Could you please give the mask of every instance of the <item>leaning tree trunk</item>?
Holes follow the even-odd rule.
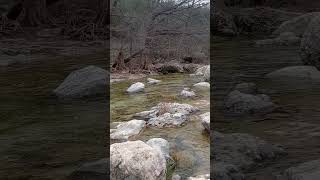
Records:
[[[23,13],[21,18],[20,21],[23,25],[28,26],[37,26],[43,24],[48,23],[48,19],[47,10],[46,0],[24,0],[22,4],[23,9],[22,10]]]

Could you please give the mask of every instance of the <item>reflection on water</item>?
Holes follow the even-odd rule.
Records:
[[[90,161],[103,158],[105,149],[106,102],[104,97],[99,98],[69,102],[60,102],[51,95],[52,90],[57,87],[70,72],[89,65],[100,65],[100,67],[105,67],[105,59],[102,57],[85,57],[81,58],[76,58],[46,59],[41,62],[36,62],[26,65],[16,65],[9,67],[0,69],[0,85],[1,89],[0,98],[0,155],[0,179],[5,177],[8,179],[49,179],[58,180],[62,179],[81,164]]]
[[[264,75],[278,69],[289,66],[302,65],[299,56],[299,47],[253,47],[248,39],[238,38],[240,39],[216,39],[212,46],[213,48],[212,58],[214,62],[214,87],[213,91],[214,107],[214,118],[220,120],[214,122],[215,129],[222,132],[240,132],[252,134],[273,143],[281,144],[288,152],[287,156],[264,167],[256,168],[247,173],[248,179],[273,179],[272,174],[281,172],[285,169],[299,163],[314,159],[320,158],[320,154],[317,150],[317,143],[320,139],[320,124],[319,120],[320,114],[320,90],[320,84],[304,81],[293,81],[273,80],[265,79]],[[266,90],[276,104],[280,106],[282,110],[277,112],[271,113],[264,117],[243,117],[235,118],[225,117],[222,112],[223,101],[228,92],[239,82],[253,82],[257,84],[260,89]],[[225,120],[229,123],[224,122]]]
[[[163,101],[185,103],[194,105],[200,108],[200,114],[209,111],[209,91],[203,90],[196,91],[196,94],[200,96],[191,100],[187,100],[179,99],[177,96],[184,87],[192,87],[192,85],[196,83],[196,80],[187,75],[173,74],[175,75],[169,75],[155,76],[153,78],[163,80],[159,85],[146,85],[145,92],[132,95],[127,94],[125,90],[129,87],[132,82],[124,82],[112,84],[111,89],[111,105],[110,103],[112,122],[125,121],[130,120],[133,114],[138,112],[145,111]],[[210,147],[208,135],[204,132],[198,116],[194,115],[191,119],[185,126],[178,128],[166,128],[162,129],[154,128],[147,128],[139,137],[140,140],[146,141],[152,138],[160,137],[169,141],[171,150],[171,155],[179,159],[175,173],[176,173],[183,177],[194,175],[205,174],[209,173],[210,169],[210,156],[209,149]],[[139,81],[147,81],[143,79]]]

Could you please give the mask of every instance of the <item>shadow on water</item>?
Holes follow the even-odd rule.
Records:
[[[318,143],[320,139],[320,130],[319,126],[320,108],[320,84],[304,81],[300,81],[296,80],[292,81],[274,80],[265,79],[264,75],[278,69],[289,66],[302,65],[299,56],[299,47],[253,47],[249,40],[240,38],[231,40],[219,39],[212,45],[214,52],[212,56],[214,67],[214,81],[215,86],[213,90],[214,106],[214,118],[220,120],[214,122],[215,130],[228,133],[239,132],[251,134],[262,138],[269,142],[282,145],[288,153],[288,155],[278,160],[264,164],[260,167],[248,171],[246,175],[248,179],[271,180],[275,179],[274,175],[279,173],[288,168],[303,162],[320,158],[319,147]],[[244,117],[232,118],[224,116],[222,112],[223,101],[228,92],[239,82],[255,82],[259,88],[267,90],[273,101],[285,111],[272,113],[262,117]]]
[[[106,146],[105,141],[105,129],[107,120],[106,97],[101,97],[84,100],[78,100],[70,102],[62,102],[53,97],[52,90],[56,88],[71,71],[90,65],[96,65],[103,68],[107,65],[104,56],[97,55],[94,57],[90,56],[86,57],[68,58],[49,58],[41,61],[23,65],[15,65],[0,69],[0,85],[1,89],[0,100],[0,155],[0,177],[7,179],[52,179],[57,180],[64,179],[72,171],[80,165],[86,162],[103,158]]]
[[[138,138],[139,140],[146,141],[152,138],[163,138],[169,141],[170,145],[171,156],[178,161],[174,172],[184,178],[192,175],[207,174],[210,170],[210,154],[209,150],[210,146],[208,136],[200,122],[198,115],[209,111],[209,101],[210,91],[202,90],[194,91],[200,96],[190,100],[182,99],[177,96],[184,87],[193,87],[191,86],[197,82],[188,75],[174,74],[170,75],[161,75],[152,77],[163,81],[158,85],[146,85],[145,92],[132,95],[127,94],[125,91],[134,81],[130,81],[112,84],[111,89],[111,103],[110,103],[112,122],[126,121],[130,120],[135,113],[147,110],[161,102],[172,102],[187,103],[200,108],[200,112],[190,118],[190,121],[183,126],[178,128],[165,128],[161,129],[157,128],[146,128]],[[146,77],[145,79],[135,81],[146,82]]]

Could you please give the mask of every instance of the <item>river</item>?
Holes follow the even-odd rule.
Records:
[[[311,82],[294,80],[293,81],[273,80],[264,78],[264,75],[278,69],[289,66],[302,65],[299,55],[299,46],[263,47],[254,47],[251,40],[242,37],[233,39],[223,38],[215,38],[212,47],[211,61],[214,66],[213,76],[214,87],[212,90],[212,102],[214,116],[213,127],[218,131],[228,133],[247,133],[261,138],[273,144],[279,144],[284,147],[288,154],[280,159],[270,162],[263,163],[257,167],[246,172],[247,179],[270,180],[276,179],[275,176],[288,168],[307,161],[320,158],[318,143],[320,139],[320,123],[319,119],[320,113],[320,84]],[[241,82],[253,82],[257,84],[258,88],[263,89],[282,110],[263,116],[230,118],[224,115],[222,111],[223,105],[223,101],[228,93],[236,84]]]

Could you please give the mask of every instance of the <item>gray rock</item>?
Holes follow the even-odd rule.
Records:
[[[190,177],[186,180],[210,180],[210,174],[206,174],[204,175],[199,175],[195,177]]]
[[[195,96],[195,92],[191,91],[189,88],[185,88],[181,91],[180,96],[186,98],[194,97]]]
[[[102,159],[97,161],[85,164],[71,174],[68,178],[68,179],[73,180],[105,180],[108,176],[109,164],[109,160],[107,159]]]
[[[200,82],[193,85],[193,86],[197,88],[210,88],[210,83],[206,82]]]
[[[231,164],[227,164],[222,162],[217,162],[219,163],[214,163],[212,167],[212,175],[214,180],[244,180],[245,178],[245,177],[240,171],[237,167]]]
[[[73,72],[69,74],[65,80],[53,91],[55,95],[56,95],[61,98],[78,98],[82,97],[98,95],[102,94],[106,94],[107,90],[108,80],[107,81],[108,72],[105,70],[95,66],[89,66],[82,69]]]
[[[198,68],[196,72],[195,71],[195,75],[200,76],[201,76],[203,81],[208,82],[210,82],[210,65],[208,65]]]
[[[282,79],[286,80],[290,80],[297,81],[297,80],[310,81],[320,82],[320,71],[318,70],[313,66],[289,66],[291,67],[287,67],[277,70],[266,75],[267,78],[280,80]]]
[[[118,125],[117,126],[115,130],[112,131],[114,132],[110,132],[110,139],[113,140],[128,140],[128,139],[133,137],[136,136],[141,133],[141,131],[145,128],[146,124],[146,122],[142,120],[131,120],[127,122],[123,122]]]
[[[210,133],[210,112],[205,113],[200,115],[202,125],[203,125],[206,130]]]
[[[176,61],[171,61],[169,62],[164,64],[160,64],[155,67],[159,70],[158,71],[164,74],[173,73],[183,73],[184,71],[183,66],[180,62]]]
[[[143,83],[139,82],[132,84],[126,91],[129,93],[135,93],[144,91],[145,85]]]
[[[132,179],[133,180],[165,180],[166,176],[166,160],[164,156],[159,151],[155,151],[155,149],[145,143],[141,141],[127,141],[127,142],[111,144],[110,149],[110,162],[111,160],[110,167],[110,178],[114,180]]]
[[[190,105],[186,104],[172,103],[160,103],[156,106],[151,108],[151,110],[138,113],[135,114],[134,117],[146,120],[148,126],[163,127],[175,127],[183,125],[188,119],[188,116],[193,113],[198,111],[199,109]]]
[[[298,166],[287,169],[284,173],[283,180],[316,180],[320,179],[320,160],[314,160],[298,165]]]
[[[258,91],[258,89],[255,83],[239,83],[241,84],[237,84],[234,89],[235,90],[237,90],[242,93],[249,94],[256,94]]]
[[[320,13],[319,15],[314,17],[307,28],[303,36],[300,48],[300,55],[302,60],[306,65],[310,65],[315,66],[319,71],[320,69]]]
[[[149,85],[150,84],[157,84],[161,82],[161,80],[151,79],[153,78],[148,78],[147,80]]]
[[[152,147],[158,150],[162,153],[164,157],[169,158],[170,158],[169,151],[170,148],[169,143],[167,140],[160,138],[153,138],[149,140],[145,143]]]
[[[237,90],[233,90],[228,96],[225,102],[225,111],[230,115],[243,115],[247,114],[264,113],[272,112],[274,110],[275,106],[271,101],[269,97],[269,96],[262,94],[255,95],[242,93]]]
[[[176,174],[172,176],[172,180],[181,180],[181,176],[180,176]]]
[[[315,16],[319,16],[320,14],[320,13],[314,12],[313,13],[309,13],[299,16],[287,21],[283,22],[278,28],[278,29],[273,32],[273,33],[274,36],[278,36],[282,33],[289,32],[293,32],[296,36],[301,37],[302,37],[307,28],[309,24]]]
[[[270,144],[259,138],[247,134],[237,133],[227,134],[223,134],[218,132],[214,132],[211,141],[215,143],[215,147],[212,151],[213,155],[213,163],[218,163],[222,162],[227,164],[234,165],[238,170],[247,169],[253,167],[259,162],[262,162],[266,160],[272,160],[284,154],[284,150],[277,146]]]
[[[174,168],[175,164],[175,162],[172,157],[171,157],[169,153],[170,149],[170,146],[168,141],[164,139],[160,138],[152,138],[146,142],[147,144],[155,149],[159,150],[163,155],[166,159],[168,169],[169,168]]]

